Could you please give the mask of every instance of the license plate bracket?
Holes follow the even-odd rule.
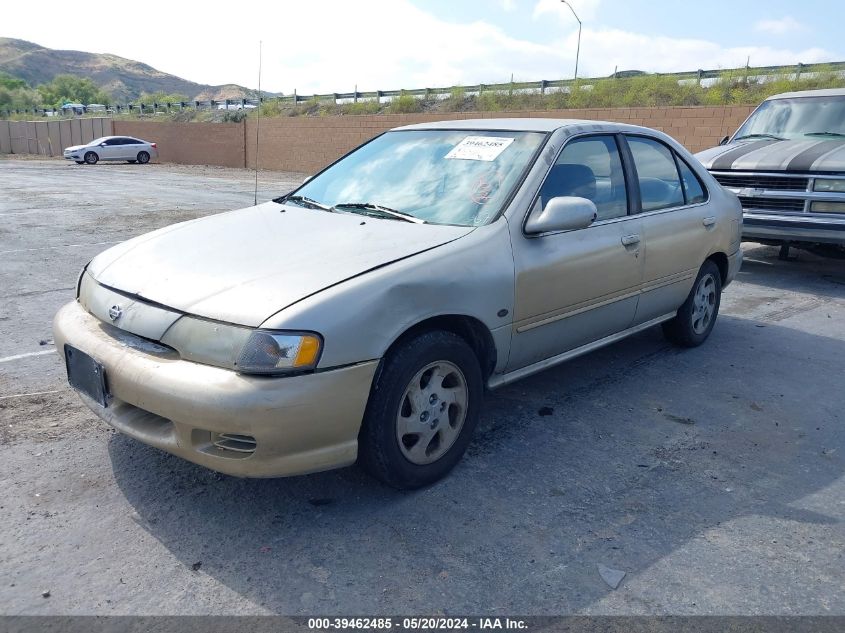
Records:
[[[66,365],[69,384],[75,389],[92,399],[105,408],[108,404],[108,391],[104,367],[91,356],[70,345],[66,344],[64,348]]]

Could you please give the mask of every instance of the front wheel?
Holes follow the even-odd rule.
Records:
[[[88,151],[84,156],[84,162],[90,165],[93,165],[97,163],[99,159],[98,155],[94,152]]]
[[[373,476],[397,489],[414,489],[433,483],[447,474],[460,460],[468,445],[477,422],[483,396],[483,381],[477,357],[465,340],[454,333],[443,331],[430,331],[409,340],[394,350],[385,358],[371,393],[359,438],[359,464]]]
[[[148,163],[150,159],[150,155],[148,152],[142,151],[138,153],[137,158],[138,163],[143,164],[144,164]]]
[[[708,260],[701,267],[692,289],[686,300],[679,309],[675,317],[663,324],[663,331],[668,340],[677,345],[685,347],[694,347],[700,345],[706,340],[713,328],[719,311],[722,285],[720,271],[714,262]]]

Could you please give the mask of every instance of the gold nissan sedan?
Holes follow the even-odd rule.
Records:
[[[481,413],[483,393],[658,324],[673,343],[689,347],[704,343],[716,323],[722,289],[733,280],[741,264],[741,208],[736,196],[724,190],[682,146],[662,133],[640,127],[603,122],[525,118],[451,121],[396,128],[362,145],[286,195],[253,207],[182,223],[129,240],[98,255],[81,271],[76,299],[62,308],[54,320],[55,341],[67,367],[69,382],[97,415],[128,436],[212,469],[237,476],[278,477],[359,464],[379,479],[398,488],[420,487],[445,476],[463,456]]]

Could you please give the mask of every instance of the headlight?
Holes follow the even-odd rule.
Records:
[[[845,179],[824,179],[820,178],[815,180],[814,191],[821,192],[845,192]]]
[[[811,212],[822,212],[845,213],[845,202],[830,202],[814,201],[811,205]]]
[[[314,334],[255,330],[241,350],[237,363],[238,371],[249,373],[281,373],[286,371],[311,369],[315,367],[321,350],[321,339]]]
[[[279,374],[312,369],[316,366],[322,346],[322,339],[314,333],[284,332],[261,330],[215,322],[187,316],[183,316],[170,327],[160,342],[177,350],[185,360],[227,368],[243,373],[266,374]]]

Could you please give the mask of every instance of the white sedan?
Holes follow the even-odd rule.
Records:
[[[157,143],[131,137],[119,136],[108,136],[96,139],[84,145],[74,146],[66,148],[63,154],[65,159],[74,161],[78,164],[86,163],[92,166],[101,160],[120,161],[145,164],[154,158],[158,158]]]

